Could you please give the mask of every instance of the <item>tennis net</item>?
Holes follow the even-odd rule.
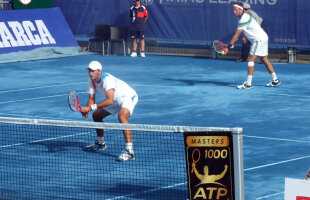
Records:
[[[227,128],[173,126],[126,124],[51,120],[0,117],[0,199],[184,199],[188,199],[186,168],[186,161],[183,132],[191,132],[229,131],[233,129]],[[122,130],[133,130],[133,142],[136,159],[134,161],[122,162],[117,161],[117,157],[125,147]],[[103,151],[87,151],[84,147],[96,140],[96,129],[104,129],[107,148]]]

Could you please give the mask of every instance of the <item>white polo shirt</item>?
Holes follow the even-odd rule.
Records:
[[[248,40],[252,43],[254,43],[257,41],[261,42],[268,41],[268,36],[255,19],[250,15],[246,13],[244,13],[241,17],[240,21],[239,19],[238,29],[242,29],[244,34]]]
[[[101,77],[101,82],[99,83],[95,82],[97,81],[92,81],[89,77],[88,84],[88,91],[86,91],[90,94],[95,94],[97,91],[103,98],[107,98],[106,93],[108,90],[113,89],[115,90],[114,97],[114,102],[112,106],[123,107],[121,106],[127,102],[124,102],[130,98],[133,102],[135,97],[137,99],[137,95],[135,90],[131,88],[128,84],[121,80],[115,77],[108,73],[102,73]]]

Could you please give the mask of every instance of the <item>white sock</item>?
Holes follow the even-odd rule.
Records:
[[[130,152],[131,153],[133,153],[133,144],[131,143],[126,143],[126,150]]]
[[[275,73],[275,72],[270,75],[272,75],[272,79],[274,82],[277,78],[276,74]]]
[[[101,144],[105,143],[104,138],[104,136],[100,137],[98,135],[97,140],[99,144]]]
[[[247,80],[247,82],[250,86],[252,83],[252,78],[253,76],[252,75],[248,75]]]

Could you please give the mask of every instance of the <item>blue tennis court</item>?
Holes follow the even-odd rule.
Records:
[[[88,100],[87,87],[88,73],[85,69],[90,61],[97,60],[103,64],[103,70],[125,81],[135,89],[139,96],[139,101],[130,120],[134,124],[182,125],[191,126],[220,127],[242,127],[244,131],[243,145],[244,157],[245,200],[255,199],[280,200],[284,198],[284,177],[297,178],[304,178],[310,162],[309,146],[310,137],[308,133],[310,127],[308,120],[310,113],[310,93],[307,86],[310,82],[310,65],[302,64],[273,63],[276,73],[283,84],[277,88],[268,88],[264,85],[270,82],[271,78],[263,64],[256,64],[253,80],[254,88],[250,90],[238,90],[234,87],[246,80],[247,63],[238,63],[230,61],[201,58],[165,56],[148,56],[144,59],[119,56],[84,55],[80,56],[46,60],[0,64],[1,79],[0,100],[1,109],[0,116],[11,117],[83,121],[81,115],[70,110],[67,101],[67,95],[70,90],[78,91],[82,106]],[[30,153],[33,160],[28,160],[30,166],[34,164],[40,168],[39,160],[49,156],[57,157],[70,160],[70,155],[84,163],[101,157],[114,167],[113,161],[118,152],[110,152],[106,154],[91,154],[82,151],[80,147],[92,141],[96,135],[88,136],[82,135],[78,138],[72,137],[65,140],[71,141],[70,145],[62,146],[61,143],[45,142],[41,145],[14,145],[23,143],[18,134],[9,136],[11,146],[6,148],[0,140],[0,148],[13,155],[23,151]],[[98,184],[92,184],[84,186],[84,192],[80,195],[81,200],[89,192],[95,192],[94,199],[99,198],[104,193],[109,193],[111,199],[145,199],[144,192],[155,192],[159,193],[166,189],[175,190],[176,198],[179,199],[186,195],[186,185],[182,179],[179,185],[171,185],[154,187],[149,184],[132,189],[129,181],[121,186],[129,191],[118,194],[117,188],[102,187]],[[104,161],[101,166],[93,166],[93,169],[84,168],[77,163],[70,163],[87,174],[89,170],[97,170],[106,166]],[[45,131],[38,131],[32,140],[42,140],[45,136]],[[106,122],[118,123],[117,116],[107,117]],[[15,188],[10,188],[16,194],[24,192],[27,188]],[[134,175],[135,161],[125,166],[133,170],[133,174],[126,174],[126,176]],[[186,171],[181,169],[170,176],[175,178]],[[183,143],[179,143],[175,148],[182,154]],[[63,180],[52,180],[56,183],[63,181],[70,181],[72,177],[64,177]],[[69,194],[57,198],[68,199],[77,199]],[[137,144],[135,148],[139,155],[144,153]],[[155,161],[153,166],[149,162],[150,174],[156,167]],[[57,195],[50,192],[47,199],[54,199]],[[19,160],[12,160],[12,166],[18,166]],[[10,173],[12,169],[8,166],[2,171]],[[83,155],[69,154],[80,150]],[[117,145],[117,141],[112,140],[110,146]],[[101,174],[101,180],[111,174]],[[162,199],[172,199],[163,193]],[[167,166],[171,168],[181,168],[186,166]],[[147,176],[141,176],[142,181],[147,181]],[[91,180],[92,176],[79,178]],[[51,171],[56,166],[49,166]],[[44,177],[38,179],[44,182]],[[35,192],[27,190],[29,194]],[[114,170],[113,175],[118,176]],[[156,151],[156,146],[151,151]],[[46,174],[50,171],[42,171]]]

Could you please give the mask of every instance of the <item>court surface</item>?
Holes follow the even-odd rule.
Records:
[[[303,179],[310,165],[310,126],[309,122],[310,110],[310,65],[302,64],[273,64],[279,79],[284,83],[279,88],[268,88],[264,85],[270,82],[271,78],[263,64],[256,64],[253,80],[254,88],[250,90],[237,90],[235,86],[242,83],[246,80],[247,63],[200,58],[165,56],[148,56],[144,59],[118,56],[85,55],[58,59],[4,64],[0,64],[0,72],[2,76],[0,80],[0,116],[13,117],[84,121],[80,114],[71,112],[67,104],[67,95],[70,90],[75,90],[79,93],[82,104],[86,103],[88,95],[86,92],[87,88],[88,73],[85,69],[90,61],[97,60],[103,64],[103,70],[125,81],[135,89],[140,97],[130,123],[143,124],[176,125],[218,127],[242,127],[244,131],[244,161],[245,199],[283,200],[284,196],[284,177]],[[107,118],[105,122],[119,122],[116,116]]]

